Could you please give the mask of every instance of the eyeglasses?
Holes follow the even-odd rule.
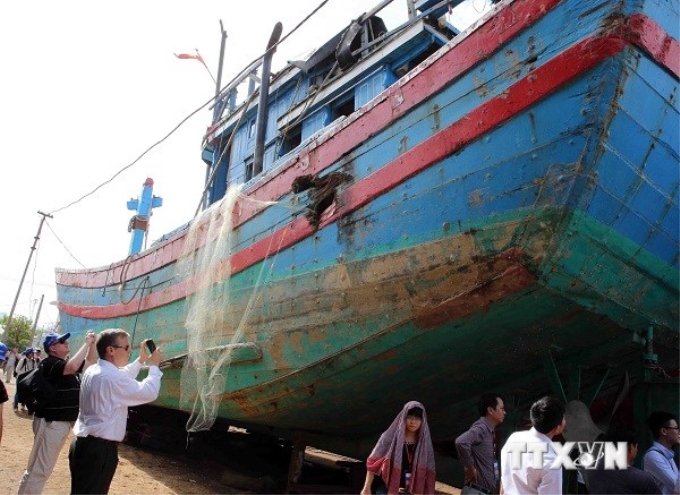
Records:
[[[124,346],[116,345],[112,344],[111,347],[122,349],[123,349],[127,352],[130,348],[130,346],[129,344]]]
[[[674,426],[666,426],[663,428],[670,429],[676,429],[676,430],[680,429],[680,426],[676,425]]]

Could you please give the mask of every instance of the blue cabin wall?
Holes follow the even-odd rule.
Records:
[[[364,105],[395,82],[404,66],[417,63],[429,53],[444,44],[446,40],[429,30],[424,31],[412,38],[374,66],[366,69],[363,79],[348,81],[323,101],[316,101],[310,97],[309,107],[304,110],[302,121],[289,127],[280,125],[279,119],[310,96],[310,85],[321,86],[333,64],[323,63],[308,73],[301,72],[294,78],[271,94],[265,133],[265,147],[263,163],[263,172],[271,170],[280,158],[303,145],[305,141],[340,117],[348,115]],[[213,184],[209,190],[210,196],[209,203],[213,203],[224,197],[229,183],[245,183],[254,178],[250,169],[253,159],[255,143],[256,107],[250,109],[234,135],[227,167],[219,170],[214,179],[221,184]],[[213,157],[204,156],[204,160],[210,167],[214,167]],[[228,136],[232,130],[226,128],[221,135]],[[218,151],[212,150],[213,155]]]
[[[302,141],[306,140],[319,130],[331,123],[331,115],[330,108],[326,106],[320,109],[302,122]]]
[[[227,173],[227,166],[221,167],[215,177],[215,182],[211,188],[210,202],[218,201],[226,192],[228,182],[240,183],[249,180],[246,167],[252,160],[255,144],[255,112],[253,108],[245,121],[235,132],[231,152],[222,162],[232,163]],[[291,150],[283,148],[281,137],[284,129],[279,129],[279,118],[306,98],[309,78],[295,82],[272,95],[268,116],[265,139],[264,171],[270,170],[277,160]],[[364,105],[394,82],[396,77],[389,67],[383,67],[376,73],[361,81],[342,97],[353,101],[353,111]],[[330,102],[309,114],[301,123],[301,143],[333,122],[332,106],[334,102]],[[219,151],[215,149],[203,159],[214,167],[215,154]],[[293,131],[292,126],[288,131]]]
[[[367,103],[390,85],[396,81],[396,77],[392,71],[388,68],[383,68],[381,71],[374,75],[372,75],[358,83],[355,89],[354,102],[355,100],[355,109],[359,108]]]

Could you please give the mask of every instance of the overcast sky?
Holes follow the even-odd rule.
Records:
[[[0,84],[0,213],[2,220],[0,271],[0,313],[9,314],[42,217],[37,212],[56,213],[46,223],[28,269],[14,315],[36,318],[38,300],[44,295],[40,324],[57,322],[54,267],[104,266],[127,257],[130,240],[127,225],[133,213],[126,208],[127,200],[138,197],[147,176],[154,180],[154,194],[163,198],[163,206],[153,211],[148,242],[190,220],[200,199],[205,173],[199,144],[211,117],[208,109],[199,112],[166,141],[96,193],[73,206],[57,211],[110,179],[214,95],[214,82],[199,61],[177,59],[172,53],[192,53],[197,48],[216,77],[220,43],[220,18],[227,33],[223,84],[263,51],[275,22],[282,22],[285,35],[319,4],[322,0],[251,0],[247,2],[200,0],[189,2],[150,0],[121,0],[114,2],[75,0],[35,0],[31,2],[1,2],[0,7],[0,40],[3,50]],[[294,34],[276,53],[273,69],[317,46],[375,4],[364,0],[330,0],[305,28]],[[406,2],[395,0],[384,17],[389,27],[395,27],[406,13]],[[473,9],[482,10],[485,0],[475,0]]]

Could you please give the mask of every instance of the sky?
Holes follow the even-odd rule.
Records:
[[[114,2],[75,0],[35,0],[31,2],[0,2],[0,41],[3,51],[0,79],[0,217],[2,226],[0,268],[0,314],[10,314],[24,272],[26,276],[13,313],[35,320],[42,297],[38,327],[57,323],[55,268],[101,267],[127,258],[130,242],[127,225],[134,212],[127,210],[127,201],[140,195],[145,179],[154,179],[154,195],[163,198],[163,206],[154,210],[148,233],[149,243],[193,218],[202,193],[206,165],[201,161],[201,140],[210,121],[210,110],[201,110],[163,142],[130,167],[119,173],[213,96],[216,88],[207,69],[195,60],[178,60],[173,54],[199,51],[213,75],[217,77],[222,22],[227,33],[222,86],[263,51],[275,24],[282,21],[284,37],[322,0],[252,0],[245,2],[201,0],[182,2],[175,0],[121,0]],[[317,47],[377,3],[358,0],[329,0],[314,17],[280,46],[273,60],[273,70]],[[394,0],[383,16],[389,28],[396,27],[406,16],[406,1]],[[32,250],[42,217],[38,212],[53,214],[43,226],[36,249]],[[476,12],[485,7],[485,0],[473,0],[471,6]],[[73,205],[68,206],[101,185],[97,191]]]

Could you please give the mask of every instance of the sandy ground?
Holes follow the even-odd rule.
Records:
[[[111,486],[110,494],[198,494],[241,493],[245,491],[228,487],[220,483],[223,470],[221,466],[206,459],[194,460],[182,455],[174,456],[135,448],[122,444],[119,448],[119,464]],[[0,477],[2,481],[0,493],[15,494],[27,462],[33,440],[32,419],[27,413],[13,411],[11,402],[15,390],[14,379],[11,384],[6,385],[11,400],[3,405],[4,426],[1,446]],[[44,494],[65,494],[70,492],[70,474],[68,464],[68,446],[73,437],[72,433],[62,451],[53,473],[46,485]]]
[[[119,448],[119,464],[109,492],[115,495],[146,494],[209,494],[264,493],[269,492],[261,482],[263,478],[253,478],[228,468],[206,456],[190,456],[184,453],[172,454],[121,444]],[[25,412],[13,412],[11,401],[15,391],[15,383],[6,384],[10,400],[3,407],[4,428],[0,448],[0,487],[0,494],[16,494],[27,461],[33,441],[32,418]],[[52,474],[45,487],[44,494],[66,494],[70,492],[70,473],[68,465],[68,448],[74,434],[70,434]],[[340,457],[308,447],[306,460],[320,466],[333,464]],[[437,482],[437,494],[459,495],[459,489]]]

